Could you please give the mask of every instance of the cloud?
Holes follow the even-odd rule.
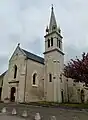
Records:
[[[71,58],[82,53],[82,51],[87,51],[88,41],[88,13],[87,15],[88,7],[88,1],[86,0],[50,0],[46,1],[37,0],[39,1],[31,0],[0,0],[0,67],[0,72],[3,72],[6,68],[7,70],[7,63],[8,59],[11,55],[18,42],[20,42],[23,48],[24,48],[35,53],[43,56],[42,54],[44,50],[44,40],[45,28],[49,22],[50,12],[50,8],[52,3],[53,3],[55,7],[55,11],[54,9],[56,15],[57,21],[61,28],[63,37],[64,37],[63,41],[64,45],[64,50],[66,54],[65,59],[65,61],[67,61]],[[68,58],[67,56],[68,53]]]
[[[44,48],[44,40],[43,42],[41,37],[36,37],[35,36],[34,41],[30,41],[26,43],[25,44],[26,48],[23,48],[29,51],[42,57],[45,57],[43,56]]]
[[[1,69],[0,73],[1,75],[3,71],[4,73],[4,71],[8,69],[6,69],[8,66],[7,56],[0,56],[0,71]]]

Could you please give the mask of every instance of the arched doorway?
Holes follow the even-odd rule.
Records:
[[[61,91],[62,103],[64,102],[64,96],[63,91]]]
[[[81,102],[84,103],[84,92],[85,91],[81,90]]]
[[[13,102],[15,102],[15,95],[14,95],[16,91],[16,89],[17,88],[13,87],[11,89],[10,101]]]

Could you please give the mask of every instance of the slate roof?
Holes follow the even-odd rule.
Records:
[[[24,53],[25,53],[29,60],[30,59],[34,61],[38,62],[42,64],[44,64],[44,58],[41,57],[27,51],[23,49],[22,49]]]
[[[6,74],[7,70],[5,72],[0,75],[0,77],[2,77]]]

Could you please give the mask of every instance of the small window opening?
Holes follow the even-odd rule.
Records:
[[[60,80],[62,84],[62,74],[60,74]]]
[[[49,82],[52,82],[52,74],[49,74]]]
[[[58,42],[59,42],[57,37],[57,48],[58,46]]]
[[[51,46],[53,46],[53,38],[51,38]]]
[[[61,48],[61,43],[59,39],[59,48]]]
[[[50,46],[50,39],[48,39],[48,49]]]

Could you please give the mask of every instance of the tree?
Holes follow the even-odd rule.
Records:
[[[83,53],[82,56],[82,57],[80,60],[77,56],[75,60],[71,59],[67,64],[68,65],[65,65],[64,69],[64,73],[66,77],[75,79],[76,82],[80,82],[78,81],[82,82],[86,82],[84,83],[88,84],[88,52],[87,54]]]

